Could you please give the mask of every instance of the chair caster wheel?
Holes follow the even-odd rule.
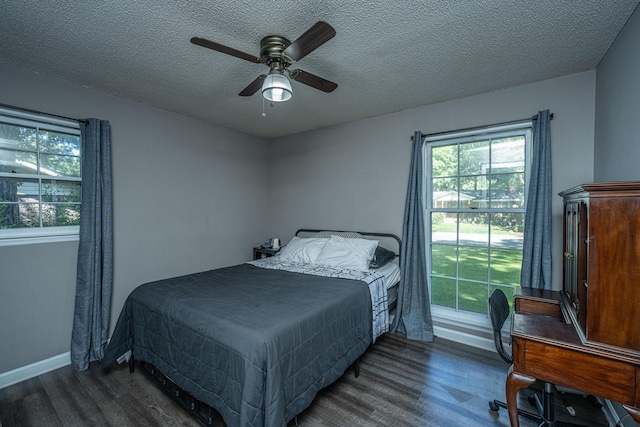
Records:
[[[489,407],[492,412],[498,412],[500,408],[495,402],[496,401],[489,401]]]

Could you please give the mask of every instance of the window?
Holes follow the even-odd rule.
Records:
[[[79,229],[81,194],[81,161],[80,132],[77,122],[55,119],[8,109],[0,108],[0,244],[31,243],[44,241],[77,239]]]
[[[428,262],[432,311],[443,317],[477,319],[480,314],[487,318],[489,294],[496,288],[501,288],[509,297],[519,285],[523,246],[523,232],[527,187],[529,150],[531,135],[531,122],[431,137],[426,138],[425,150],[427,209],[426,221],[429,257]]]

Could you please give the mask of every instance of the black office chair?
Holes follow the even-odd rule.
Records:
[[[562,396],[553,384],[544,382],[543,386],[542,399],[536,394],[529,395],[529,402],[536,407],[538,412],[534,413],[523,409],[518,409],[519,415],[535,421],[540,421],[539,427],[579,426],[578,424],[574,424],[556,421],[554,414],[554,392],[558,394],[562,399],[566,409],[574,417],[575,411]],[[501,358],[510,365],[513,364],[512,356],[506,352],[503,344],[501,331],[505,322],[510,314],[510,309],[508,301],[503,291],[499,289],[495,289],[492,293],[489,299],[489,313],[493,329],[494,340],[496,349]],[[500,407],[507,408],[506,403],[496,400],[489,401],[490,410],[494,412],[498,412]]]

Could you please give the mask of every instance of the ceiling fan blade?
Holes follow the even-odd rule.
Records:
[[[262,63],[262,60],[258,57],[232,48],[203,38],[197,37],[192,37],[190,41],[194,44],[207,48],[239,58],[245,60],[255,63]]]
[[[291,79],[328,93],[336,89],[338,85],[335,83],[305,71],[297,69],[290,72]]]
[[[239,93],[239,96],[251,96],[257,92],[262,86],[264,79],[268,76],[265,74],[263,74],[259,76],[244,89]]]
[[[284,51],[283,54],[294,61],[298,61],[317,48],[335,36],[336,32],[332,26],[323,21],[319,21],[287,47]]]

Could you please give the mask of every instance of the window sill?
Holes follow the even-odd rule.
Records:
[[[441,306],[431,305],[431,312],[434,319],[452,326],[476,330],[480,332],[492,331],[491,323],[487,315],[483,314],[464,311],[459,311]]]
[[[75,241],[79,241],[79,226],[72,226],[68,227],[58,227],[54,229],[40,229],[32,230],[28,229],[20,230],[0,230],[0,247],[5,246],[12,246],[32,244],[53,243]]]
[[[434,326],[434,334],[439,337],[495,353],[495,346],[493,338],[493,330],[488,316],[482,314],[466,312],[456,312],[455,310],[432,305],[431,310],[432,318]],[[507,319],[503,330],[503,334],[510,330],[510,319]],[[508,335],[504,337],[505,347],[509,341]]]

